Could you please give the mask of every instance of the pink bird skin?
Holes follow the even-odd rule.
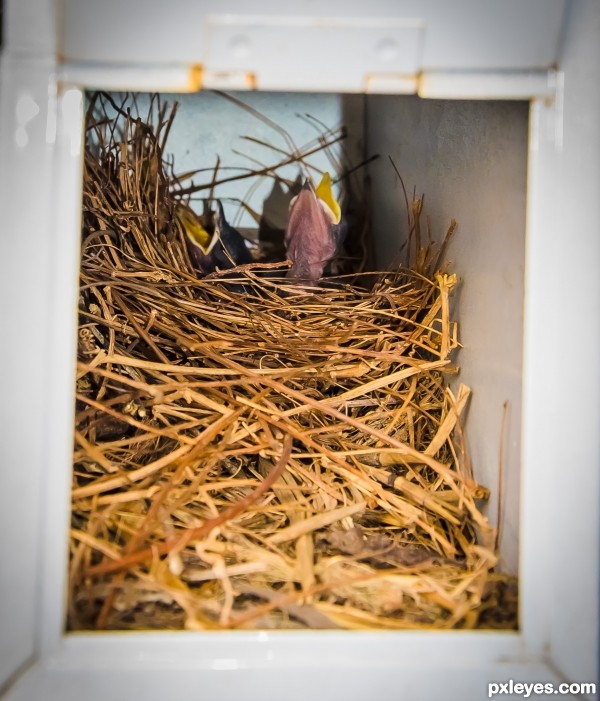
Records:
[[[292,263],[286,277],[313,284],[322,277],[325,266],[335,256],[340,238],[339,216],[336,215],[324,200],[320,199],[307,179],[299,194],[290,202],[285,238],[287,257]]]

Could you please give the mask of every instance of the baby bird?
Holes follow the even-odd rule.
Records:
[[[214,215],[215,231],[215,235],[220,239],[220,246],[216,248],[215,255],[215,262],[219,269],[227,269],[252,262],[252,257],[243,236],[233,227],[226,220],[222,204],[220,200],[216,200],[217,207],[217,211]]]
[[[179,205],[177,211],[178,218],[184,229],[188,243],[188,247],[192,261],[199,272],[206,274],[219,270],[224,270],[252,262],[252,257],[243,237],[238,231],[227,222],[221,201],[216,199],[217,212],[208,211],[200,217],[188,207],[183,205]]]
[[[307,284],[314,285],[322,276],[326,265],[335,255],[342,238],[341,213],[339,204],[335,199],[332,192],[330,175],[326,172],[315,190],[307,179],[300,192],[290,203],[285,234],[285,242],[287,257],[293,263],[287,273],[287,277],[303,281]]]

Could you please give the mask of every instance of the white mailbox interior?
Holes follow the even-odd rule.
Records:
[[[504,2],[373,2],[368,9],[352,3],[280,8],[266,1],[252,4],[174,1],[167,11],[160,2],[64,2],[16,1],[7,4],[0,90],[2,255],[6,270],[0,278],[3,334],[1,372],[2,493],[8,496],[0,513],[3,559],[0,569],[0,689],[10,701],[43,699],[162,698],[168,693],[192,699],[203,693],[212,698],[256,697],[323,698],[482,698],[495,681],[573,683],[597,681],[600,425],[600,288],[596,269],[600,251],[600,73],[600,8],[595,0]],[[95,88],[177,92],[182,105],[170,143],[179,170],[195,167],[211,148],[225,157],[231,134],[253,133],[252,122],[212,93],[180,94],[203,87],[259,89],[240,96],[294,132],[297,112],[309,112],[329,124],[348,122],[350,149],[361,156],[382,155],[368,170],[373,182],[376,258],[383,267],[395,258],[405,217],[403,195],[387,156],[393,158],[409,188],[424,194],[433,233],[442,236],[453,217],[460,226],[447,255],[464,282],[458,294],[461,379],[474,389],[467,428],[476,477],[492,490],[489,519],[496,522],[499,448],[503,446],[502,568],[520,575],[520,627],[518,632],[376,633],[209,633],[63,634],[66,571],[80,217],[83,93]],[[509,406],[503,435],[503,403]]]

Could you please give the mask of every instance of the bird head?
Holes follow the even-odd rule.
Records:
[[[340,231],[341,209],[332,192],[330,175],[326,172],[316,190],[307,179],[299,194],[290,202],[285,238],[287,258],[293,262],[287,274],[291,278],[304,280],[310,284],[320,279],[327,264],[335,255],[340,241]]]
[[[252,258],[241,234],[228,223],[225,217],[221,201],[216,199],[217,211],[213,212],[206,202],[204,214],[198,215],[189,206],[179,203],[176,212],[185,233],[191,257],[196,268],[202,273],[209,273],[217,269],[223,270],[251,262]]]

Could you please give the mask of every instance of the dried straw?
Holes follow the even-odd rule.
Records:
[[[480,509],[488,491],[475,482],[464,447],[462,417],[471,391],[463,385],[453,393],[447,379],[457,371],[450,357],[459,344],[448,301],[457,278],[439,270],[439,251],[423,249],[415,266],[383,275],[338,279],[324,288],[292,288],[280,277],[286,266],[249,265],[235,271],[236,279],[198,278],[191,266],[175,211],[180,184],[162,155],[175,112],[154,101],[147,121],[133,117],[110,97],[95,95],[90,105],[86,146],[69,599],[70,628],[274,628],[415,629],[515,625],[512,582],[495,572],[494,533]],[[419,202],[412,224],[418,226]]]

